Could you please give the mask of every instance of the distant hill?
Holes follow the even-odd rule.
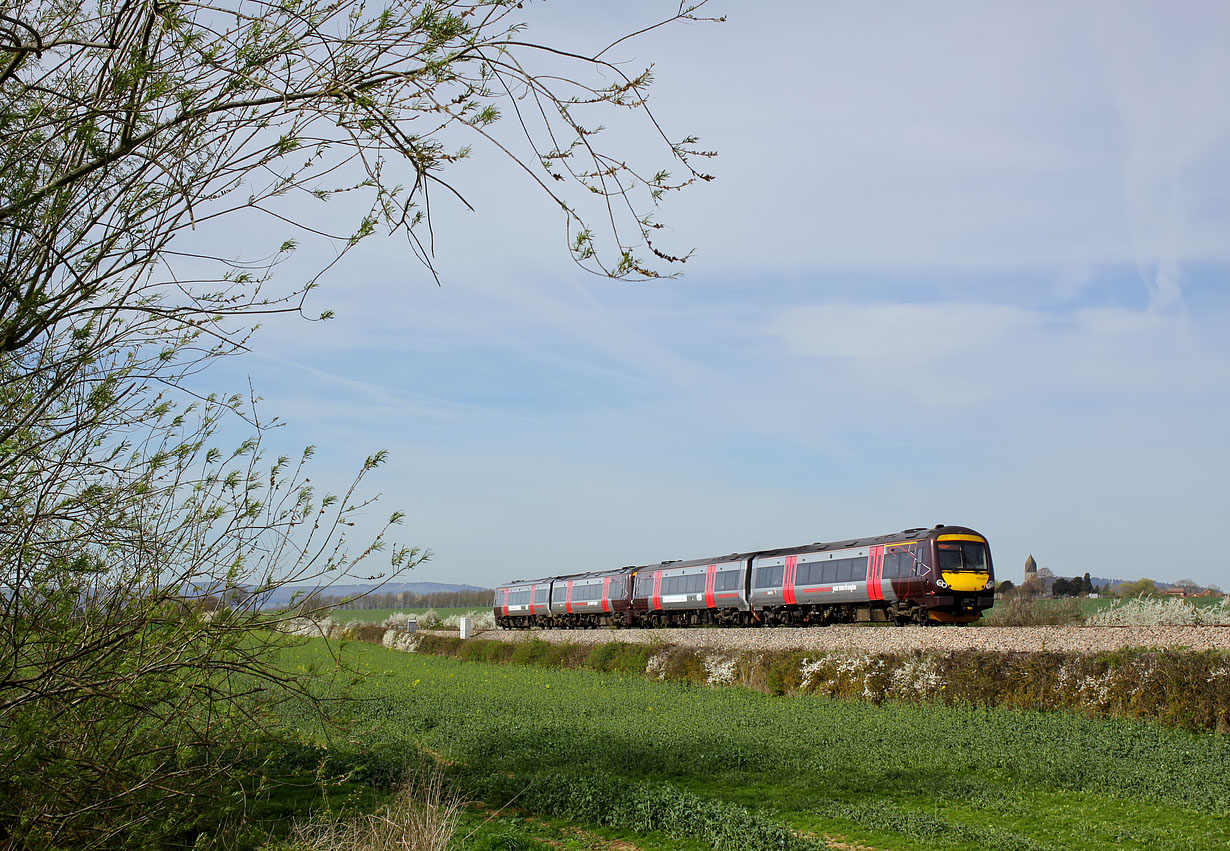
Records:
[[[331,585],[321,592],[331,597],[340,596],[356,596],[366,593],[377,591],[382,594],[403,592],[418,595],[491,590],[480,586],[431,582],[390,582],[382,585],[366,584]],[[289,585],[278,588],[271,592],[262,605],[266,608],[280,608],[290,604],[293,596],[297,594],[301,597],[313,590],[314,586],[302,585]]]

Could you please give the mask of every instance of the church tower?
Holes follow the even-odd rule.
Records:
[[[1032,579],[1037,579],[1037,563],[1030,552],[1025,562],[1024,573],[1025,573],[1024,578],[1026,582]]]

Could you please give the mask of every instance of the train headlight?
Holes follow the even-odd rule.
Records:
[[[948,584],[942,579],[936,579],[936,583],[939,587],[944,588],[948,588]]]

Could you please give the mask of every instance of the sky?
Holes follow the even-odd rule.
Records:
[[[393,540],[429,548],[434,556],[405,579],[491,586],[502,581],[894,532],[938,523],[969,526],[988,536],[999,577],[1019,581],[1027,554],[1058,574],[1230,584],[1230,552],[1218,544],[1230,510],[1230,100],[1230,5],[1220,2],[714,2],[705,10],[725,23],[672,25],[616,47],[610,58],[656,72],[650,104],[670,137],[694,134],[719,156],[704,165],[717,179],[667,197],[658,215],[668,249],[695,252],[677,279],[632,283],[595,278],[570,262],[560,213],[532,182],[482,145],[450,175],[475,211],[441,200],[434,225],[438,287],[401,239],[370,238],[325,277],[312,303],[337,315],[326,324],[276,318],[255,337],[252,352],[214,372],[220,383],[250,380],[286,426],[274,436],[289,449],[315,443],[318,485],[340,490],[366,455],[387,448],[390,460],[364,484],[381,498],[371,524],[397,508],[407,513]],[[552,43],[589,50],[672,9],[668,2],[529,4],[530,32]],[[609,136],[635,156],[656,154],[614,115]]]

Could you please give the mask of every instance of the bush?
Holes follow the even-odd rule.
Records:
[[[482,641],[470,640],[462,641],[458,638],[459,644],[456,654],[457,658],[468,661],[478,661],[496,663],[505,663],[511,658],[513,649],[508,643],[496,641]]]
[[[1110,608],[1090,616],[1085,622],[1090,625],[1147,626],[1188,625],[1230,625],[1230,598],[1222,598],[1219,603],[1208,605],[1197,605],[1185,599],[1173,598],[1139,598],[1128,600],[1115,601]]]
[[[463,615],[457,614],[451,615],[439,622],[439,628],[450,629],[460,629],[460,618],[465,617],[471,620],[473,630],[490,630],[495,629],[495,617],[493,609],[488,608],[483,610],[476,610],[468,611]]]
[[[592,647],[583,667],[598,671],[631,674],[641,674],[645,672],[653,651],[650,645],[629,644],[618,642],[610,642]]]
[[[380,644],[387,629],[383,626],[378,624],[354,621],[343,625],[341,629],[341,637],[347,640],[360,641],[368,643]]]

